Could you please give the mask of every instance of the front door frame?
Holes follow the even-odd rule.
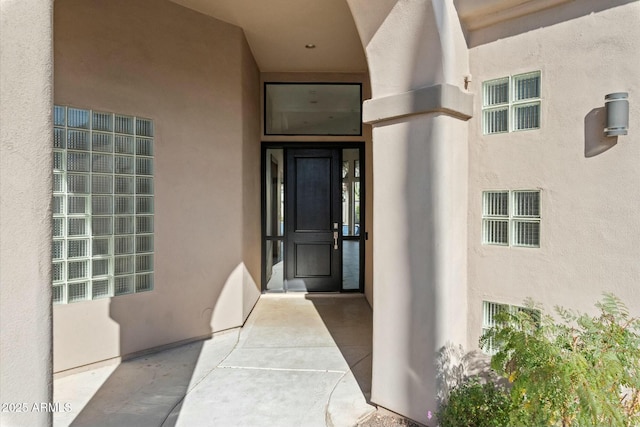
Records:
[[[366,170],[365,141],[347,142],[280,142],[262,141],[261,146],[261,293],[276,292],[266,290],[267,283],[266,276],[267,272],[266,263],[267,240],[281,240],[286,241],[286,235],[275,237],[266,236],[266,215],[267,201],[266,192],[270,190],[270,185],[265,184],[266,169],[271,166],[270,159],[266,159],[267,149],[294,149],[298,148],[309,149],[319,148],[323,149],[358,149],[360,161],[360,233],[359,240],[360,244],[359,255],[360,268],[359,273],[359,288],[346,290],[340,287],[340,293],[351,293],[355,292],[364,293],[365,260],[366,220]],[[284,154],[285,163],[282,167],[285,174],[287,173],[286,154]],[[284,252],[285,269],[287,261],[285,247]],[[340,231],[340,243],[342,246],[343,238],[342,233]],[[285,199],[285,213],[286,209],[287,199]]]

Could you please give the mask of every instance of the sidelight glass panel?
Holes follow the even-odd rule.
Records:
[[[351,224],[349,211],[351,195],[349,190],[350,186],[348,182],[343,182],[342,185],[342,235],[345,236],[349,235],[350,224]]]
[[[344,290],[358,290],[360,286],[360,240],[343,240],[343,273],[342,286]]]
[[[360,235],[360,183],[361,182],[357,181],[353,183],[353,198],[354,220],[354,224],[353,235]]]
[[[266,290],[270,291],[284,292],[284,244],[282,238],[284,234],[284,204],[285,200],[284,181],[284,149],[278,148],[276,149],[266,149],[264,163],[265,167],[264,184],[265,207],[264,218],[265,250],[264,257]]]
[[[342,216],[343,220],[342,229],[342,236],[360,236],[360,168],[359,149],[342,149],[343,163],[352,166],[347,168],[343,167],[342,198]]]
[[[342,194],[342,216],[343,220],[342,229],[342,259],[343,265],[342,290],[358,290],[360,287],[360,251],[361,247],[360,232],[360,228],[361,172],[360,168],[361,162],[359,149],[342,149],[343,164],[349,165],[345,168],[343,165]]]
[[[270,291],[284,291],[284,244],[282,240],[271,240],[266,242],[266,278],[267,284],[266,289]]]
[[[265,196],[266,201],[265,224],[265,232],[266,236],[284,236],[284,230],[284,164],[283,149],[268,149],[266,151],[265,166]]]

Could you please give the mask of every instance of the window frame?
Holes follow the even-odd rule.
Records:
[[[502,303],[491,301],[483,300],[482,317],[482,322],[481,331],[483,336],[490,329],[498,325],[494,317],[498,314],[505,311],[513,315],[515,315],[520,312],[529,312],[534,318],[537,317],[537,321],[539,322],[542,316],[542,312],[540,309]],[[486,346],[481,349],[483,353],[491,356],[497,353],[497,350],[493,344],[492,340],[489,340]]]
[[[482,86],[482,129],[483,135],[490,135],[541,129],[542,74],[540,70],[501,77],[489,80],[483,81]],[[534,76],[538,78],[537,96],[520,98],[517,95],[517,81]],[[530,106],[537,106],[536,126],[520,128],[517,124],[517,113],[518,109],[529,107]],[[506,123],[506,130],[490,131],[491,126],[487,123],[491,113],[497,113],[502,111],[507,114]],[[506,93],[506,101],[497,103],[491,102],[489,92],[489,87],[498,83],[507,84]]]
[[[320,82],[314,81],[265,81],[263,83],[262,120],[263,118],[262,132],[265,137],[274,136],[280,136],[291,137],[295,136],[346,137],[363,137],[363,122],[362,124],[363,110],[362,106],[363,98],[363,82],[335,81],[324,81]],[[285,132],[281,130],[271,129],[269,122],[270,114],[273,107],[269,102],[269,89],[276,87],[285,87],[283,86],[300,87],[309,86],[312,91],[311,86],[324,87],[334,86],[353,87],[358,89],[358,101],[357,105],[359,117],[356,130],[350,132],[340,132],[336,133],[326,132]]]
[[[542,191],[539,189],[521,189],[517,190],[483,190],[482,195],[482,245],[530,248],[540,248],[541,238],[541,207]],[[518,212],[518,195],[523,195],[529,193],[537,195],[533,208],[538,214],[523,214]],[[522,241],[518,239],[518,224],[535,224],[536,229],[536,243],[530,244]],[[506,213],[496,213],[495,210],[500,208],[495,202],[490,200],[491,195],[503,194],[507,194],[506,209]],[[493,237],[496,235],[495,228],[490,225],[498,223],[506,223],[506,238],[500,241]],[[501,235],[504,234],[504,230],[498,230],[497,234]]]

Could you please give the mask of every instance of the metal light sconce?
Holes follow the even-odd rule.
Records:
[[[610,136],[627,135],[628,131],[629,115],[628,92],[618,92],[605,95],[606,122],[604,131],[606,136]]]

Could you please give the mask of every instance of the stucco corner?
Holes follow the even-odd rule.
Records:
[[[443,113],[462,120],[469,120],[473,114],[473,94],[461,91],[457,86],[446,84],[439,84],[385,97],[368,100],[363,103],[363,123],[373,124],[402,117],[421,114],[438,113]]]

